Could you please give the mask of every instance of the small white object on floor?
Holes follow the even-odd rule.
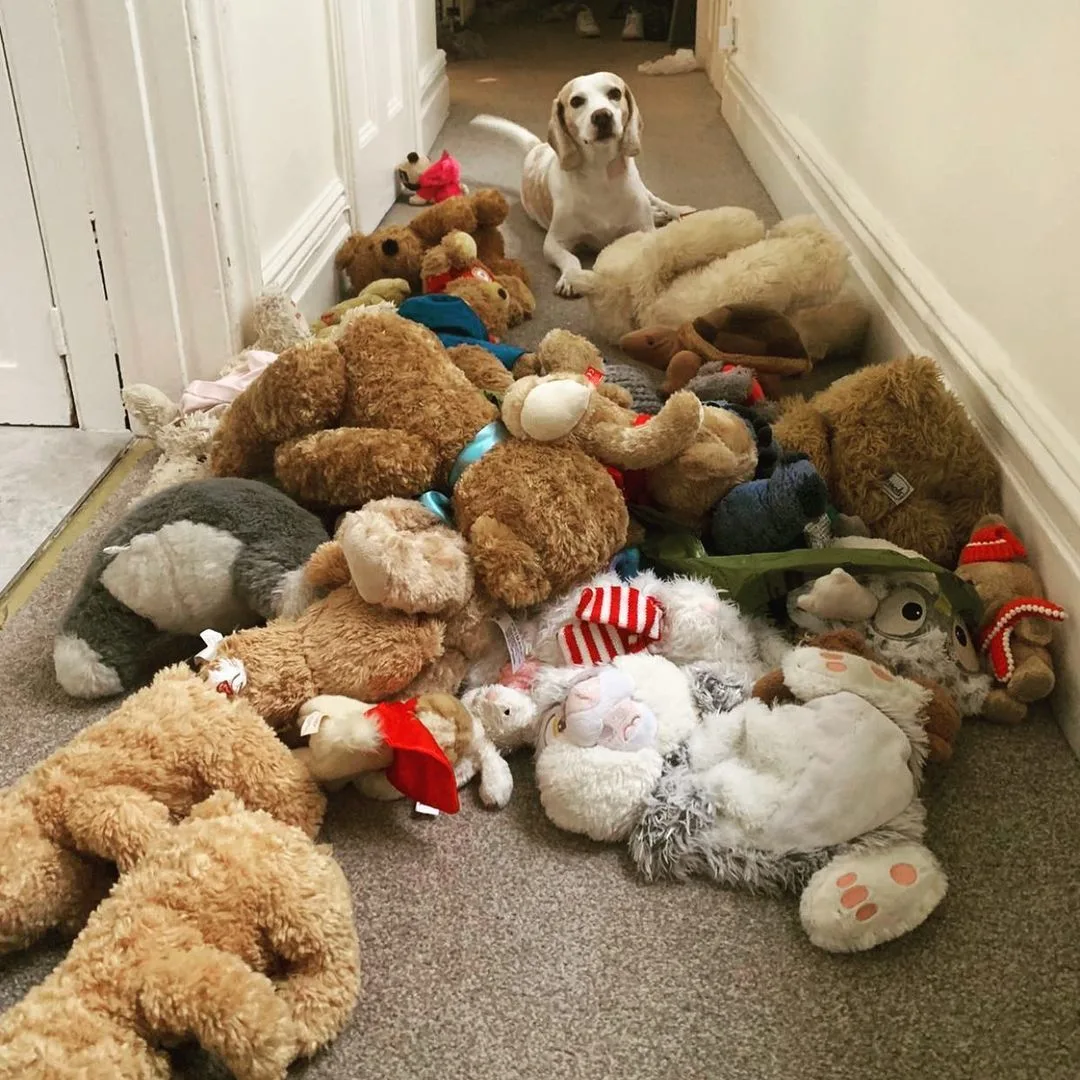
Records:
[[[693,50],[688,48],[682,48],[673,53],[652,61],[640,63],[637,70],[641,73],[648,75],[667,75],[691,72],[699,69],[701,65]]]
[[[627,13],[622,34],[621,33],[622,40],[644,40],[644,17],[636,8],[630,8]]]
[[[578,36],[591,38],[600,37],[600,29],[596,19],[592,11],[589,7],[582,7],[577,14],[576,23],[576,32]]]
[[[416,801],[414,809],[417,814],[434,818],[439,816],[440,812],[439,810],[426,804]]]

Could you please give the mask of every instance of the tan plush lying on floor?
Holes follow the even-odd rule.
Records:
[[[326,801],[315,783],[249,704],[221,695],[185,667],[179,666],[161,671],[150,685],[128,698],[110,716],[89,727],[11,787],[0,792],[0,953],[27,946],[55,927],[74,935],[115,878],[114,865],[124,872],[134,866],[145,850],[213,789],[229,789],[254,809],[264,810],[314,836],[321,823]]]
[[[337,863],[300,831],[261,812],[249,812],[229,793],[219,792],[192,809],[188,820],[161,836],[93,914],[65,960],[0,1021],[0,1077],[24,1080],[154,1080],[174,1075],[167,1055],[160,1048],[191,1037],[223,1062],[239,1080],[279,1080],[296,1057],[312,1055],[339,1033],[354,1005],[358,986],[358,949],[348,884]]]

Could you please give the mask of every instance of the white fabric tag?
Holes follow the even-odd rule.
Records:
[[[527,650],[524,639],[514,620],[508,614],[502,614],[494,619],[502,631],[510,658],[511,671],[515,673],[520,670],[524,663]]]
[[[319,731],[322,722],[325,718],[325,714],[314,712],[305,717],[301,726],[300,733],[301,736],[313,735]]]
[[[900,473],[894,471],[882,484],[883,491],[893,503],[898,506],[904,502],[914,491],[914,486]]]
[[[110,556],[114,556],[130,550],[130,544],[123,545],[112,545],[102,548],[103,554]]]
[[[200,637],[204,643],[205,648],[196,654],[196,659],[207,661],[213,660],[216,655],[220,643],[223,639],[223,635],[215,630],[211,629],[206,629],[200,633]]]
[[[414,809],[417,814],[433,817],[439,816],[440,812],[438,809],[419,802],[416,802]]]

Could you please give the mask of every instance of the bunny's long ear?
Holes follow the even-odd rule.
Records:
[[[630,157],[637,156],[641,151],[641,136],[643,128],[643,122],[639,108],[629,87],[624,85],[624,100],[626,112],[620,149],[623,157]]]
[[[585,161],[580,144],[574,136],[566,120],[566,107],[561,94],[553,100],[548,132],[548,141],[555,151],[561,165],[565,170],[570,171],[580,168]]]

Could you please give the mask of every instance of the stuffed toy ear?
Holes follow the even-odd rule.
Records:
[[[393,751],[394,759],[384,773],[392,786],[407,797],[447,813],[457,813],[460,807],[454,769],[446,755],[416,714],[416,700],[406,702],[384,702],[368,712],[377,719],[386,746]]]
[[[305,583],[316,588],[334,588],[350,582],[350,570],[340,543],[336,540],[331,540],[320,545],[310,557],[303,571]]]
[[[553,101],[548,133],[548,141],[554,150],[563,169],[569,171],[580,168],[584,161],[582,150],[566,121],[565,103],[557,96]]]

